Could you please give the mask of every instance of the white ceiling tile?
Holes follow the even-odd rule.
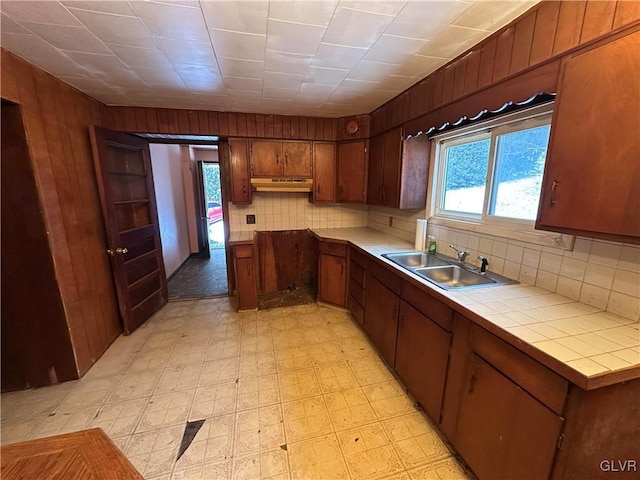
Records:
[[[177,42],[174,40],[156,37],[154,41],[171,63],[181,63],[214,66],[216,65],[216,58],[209,42],[185,42],[187,41]]]
[[[49,24],[73,26],[78,26],[79,22],[73,17],[66,8],[56,1],[23,1],[3,0],[1,3],[2,12],[18,22],[44,23]]]
[[[422,55],[439,57],[452,59],[453,58],[484,38],[490,35],[490,33],[482,30],[476,30],[457,26],[449,25],[435,38],[427,43],[418,53]]]
[[[65,0],[60,2],[66,7],[112,14],[128,16],[136,16],[135,12],[132,10],[127,1],[119,0],[121,1],[115,1],[77,0]]]
[[[2,0],[0,4],[2,16],[0,41],[6,49],[105,103],[112,104],[325,116],[344,116],[370,112],[480,40],[537,2],[533,0],[493,3],[482,2],[465,14],[470,2],[442,0],[389,0],[352,2],[320,1],[169,0],[141,1],[73,0],[37,2]]]
[[[414,84],[419,80],[414,77],[410,77],[390,74],[383,79],[380,83],[380,88],[386,90],[391,90],[399,92],[403,91],[408,88]]]
[[[224,82],[227,87],[232,90],[262,91],[262,79],[248,78],[242,77],[228,76],[223,76]]]
[[[269,19],[283,20],[311,25],[327,26],[333,15],[337,4],[337,0],[328,0],[324,1],[275,1],[269,2]]]
[[[249,33],[266,35],[267,27],[267,19],[269,2],[261,1],[241,1],[237,2],[204,0],[201,3],[208,29],[218,29]]]
[[[153,41],[151,36],[141,21],[135,17],[122,16],[83,10],[74,9],[70,9],[74,16],[94,34],[105,43],[110,43],[143,47],[153,47]]]
[[[266,36],[214,29],[209,29],[210,32],[216,56],[236,58],[243,58],[251,60],[264,60],[266,41]]]
[[[222,74],[227,75],[254,78],[261,78],[263,74],[265,62],[256,60],[250,60],[222,57],[218,57],[217,60]]]
[[[114,55],[109,55],[93,54],[81,52],[67,52],[68,56],[77,63],[81,65],[88,74],[97,76],[108,75],[113,75],[123,71],[131,71],[119,58]]]
[[[298,92],[298,97],[328,98],[332,94],[336,87],[331,85],[323,85],[311,83],[303,83],[300,88]]]
[[[383,15],[339,7],[336,12],[327,29],[323,42],[328,43],[355,47],[368,48],[374,43],[384,31],[394,18],[390,16]]]
[[[494,0],[490,1],[479,1],[475,3],[451,23],[458,26],[490,31],[494,31],[505,25],[505,18],[508,14],[513,19],[530,8],[537,2],[525,1]]]
[[[141,19],[153,36],[197,42],[204,42],[209,40],[207,31],[202,12],[199,8],[195,8],[157,3],[135,1],[130,3]]]
[[[269,88],[277,88],[298,89],[304,78],[304,76],[295,74],[272,72],[264,72],[264,87]]]
[[[78,51],[89,53],[106,54],[110,53],[109,49],[83,26],[68,26],[45,24],[25,23],[23,25],[37,35],[55,47],[62,50]]]
[[[294,98],[296,94],[298,89],[278,88],[266,87],[266,85],[263,89],[263,99],[290,99]]]
[[[449,59],[437,57],[432,57],[421,55],[412,55],[404,60],[402,64],[397,66],[395,73],[399,75],[422,78],[424,77],[446,63]]]
[[[313,55],[317,50],[321,40],[325,32],[325,27],[309,25],[277,20],[269,19],[268,25],[267,46],[268,50],[309,55]]]
[[[419,51],[425,44],[425,40],[401,37],[384,34],[374,43],[365,56],[363,60],[400,64],[404,61],[406,57]]]
[[[471,5],[468,3],[449,0],[433,0],[431,1],[417,1],[409,2],[392,22],[384,33],[386,34],[423,39],[431,39],[445,26],[467,9]]]
[[[349,74],[347,79],[356,80],[364,80],[380,82],[389,75],[396,69],[397,65],[375,62],[371,62],[362,60]]]
[[[325,43],[321,43],[313,61],[313,66],[329,68],[346,69],[350,70],[358,63],[367,52],[367,49],[363,48],[348,47],[344,46]]]
[[[305,83],[310,84],[337,85],[346,77],[350,70],[342,69],[336,69],[317,67],[314,66],[309,68],[308,73],[305,78]]]
[[[30,34],[30,32],[22,26],[10,18],[6,15],[2,14],[0,22],[0,33],[5,33]]]
[[[185,87],[184,81],[182,79],[175,70],[171,69],[159,70],[154,68],[136,67],[132,67],[132,70],[148,85],[152,86],[177,87],[175,88]]]
[[[280,52],[267,50],[265,60],[265,69],[269,71],[274,71],[286,73],[290,73],[305,74],[311,65],[314,57],[310,55],[302,55],[284,52]]]
[[[373,13],[394,16],[398,14],[407,2],[399,0],[393,0],[391,1],[341,1],[339,5],[341,7]]]
[[[108,48],[129,67],[164,68],[171,68],[171,64],[165,55],[157,48],[142,48],[112,44],[107,44]]]

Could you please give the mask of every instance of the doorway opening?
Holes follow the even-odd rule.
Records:
[[[154,143],[150,145],[153,175],[156,191],[160,232],[164,258],[168,276],[168,299],[172,301],[229,295],[226,244],[228,228],[226,219],[228,215],[223,206],[224,177],[218,157],[218,145],[186,145]]]

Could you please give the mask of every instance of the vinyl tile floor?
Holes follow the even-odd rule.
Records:
[[[174,277],[168,282],[168,292],[170,300],[185,299],[194,299],[213,296],[226,295],[228,291],[227,278],[227,270],[225,252],[224,248],[210,249],[210,258],[201,258],[195,257],[189,258]]]
[[[240,314],[235,312],[229,298],[171,302],[128,337],[120,336],[82,379],[62,384],[1,395],[1,442],[5,444],[101,426],[146,479],[353,479],[465,479],[468,475],[371,346],[363,332],[350,315],[314,304]],[[192,440],[182,439],[187,429]]]

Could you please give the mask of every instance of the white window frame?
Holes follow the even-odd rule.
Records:
[[[434,136],[432,140],[434,145],[432,161],[433,169],[431,175],[432,194],[427,209],[432,224],[466,229],[503,237],[513,238],[537,244],[569,249],[573,248],[574,236],[535,230],[535,220],[518,219],[488,214],[491,200],[496,193],[494,189],[495,161],[495,151],[497,144],[497,136],[550,124],[552,115],[553,101],[527,109],[507,114],[479,123]],[[481,214],[468,213],[441,209],[444,197],[445,158],[446,148],[487,138],[491,140],[483,204]]]

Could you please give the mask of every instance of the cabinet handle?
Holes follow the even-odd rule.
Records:
[[[246,185],[242,185],[242,192],[244,195],[245,193],[246,195],[247,189]]]
[[[549,206],[552,207],[555,205],[555,195],[558,185],[558,183],[555,179],[552,183],[551,190]]]
[[[276,154],[276,164],[279,165],[279,154]]]
[[[399,320],[399,326],[402,327],[404,323],[404,319],[405,315],[403,311],[400,315]]]
[[[475,371],[473,371],[469,379],[468,392],[471,393],[472,393],[475,387],[475,384],[477,379]]]
[[[317,184],[316,192],[319,196],[320,192],[320,184]]]
[[[285,153],[285,164],[288,165],[288,153]]]

